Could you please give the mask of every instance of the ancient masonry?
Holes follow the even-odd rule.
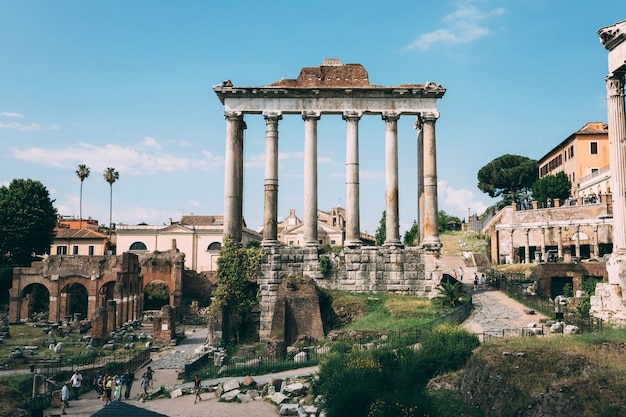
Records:
[[[438,218],[435,124],[439,116],[436,103],[445,93],[445,88],[434,83],[387,86],[370,85],[367,71],[359,64],[343,64],[337,59],[326,59],[319,67],[303,68],[297,79],[283,79],[271,85],[255,87],[236,87],[228,80],[213,89],[224,106],[226,123],[225,185],[224,192],[224,234],[232,237],[235,242],[242,242],[243,173],[244,115],[262,115],[266,123],[263,245],[264,257],[259,285],[261,290],[261,339],[269,338],[276,292],[283,279],[293,273],[314,278],[320,286],[357,291],[392,291],[420,295],[432,295],[442,276],[442,269],[438,259],[442,245],[438,235]],[[321,275],[318,251],[317,196],[317,123],[323,115],[338,114],[346,121],[346,225],[345,248],[343,254],[332,258],[332,272],[327,276]],[[278,177],[278,123],[286,115],[295,115],[302,118],[304,125],[304,209],[303,220],[304,248],[282,248],[277,239]],[[359,120],[366,115],[380,116],[384,124],[385,164],[386,233],[384,246],[379,248],[364,248],[360,239]],[[400,240],[398,200],[398,119],[407,116],[415,117],[418,187],[414,196],[418,201],[419,247],[404,248]]]
[[[605,320],[621,326],[626,326],[626,220],[626,107],[624,99],[624,87],[626,71],[626,20],[600,29],[598,33],[602,45],[609,51],[608,58],[608,73],[606,79],[610,157],[610,167],[613,197],[613,252],[607,261],[608,283],[604,284],[598,284],[596,288],[596,295],[591,297],[591,314]]]

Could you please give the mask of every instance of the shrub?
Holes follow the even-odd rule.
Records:
[[[455,370],[463,366],[467,360],[471,357],[473,350],[480,345],[478,337],[456,326],[448,324],[442,324],[425,333],[420,340],[422,347],[422,354],[420,358],[423,362],[423,366],[429,369],[432,375]]]

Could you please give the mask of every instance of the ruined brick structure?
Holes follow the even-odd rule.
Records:
[[[14,323],[26,321],[38,302],[48,308],[48,322],[59,322],[65,319],[80,319],[91,318],[98,307],[109,308],[108,303],[112,300],[116,327],[140,317],[143,306],[142,284],[139,272],[138,256],[128,253],[117,256],[101,256],[61,255],[49,256],[43,261],[33,262],[30,267],[14,268],[12,286],[10,293],[9,320]]]

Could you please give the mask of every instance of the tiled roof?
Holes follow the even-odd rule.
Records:
[[[56,238],[59,239],[105,239],[107,235],[87,229],[78,229],[60,228],[55,229]]]

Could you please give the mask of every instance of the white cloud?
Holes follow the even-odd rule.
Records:
[[[102,146],[80,143],[79,145],[58,149],[50,149],[38,147],[24,148],[12,148],[11,153],[15,159],[64,169],[76,164],[86,164],[94,171],[103,170],[107,167],[113,167],[120,173],[142,174],[160,172],[186,172],[192,169],[211,170],[218,166],[223,165],[223,158],[215,156],[208,151],[204,151],[201,158],[196,159],[180,157],[170,154],[141,151],[133,147],[114,144],[109,144]]]
[[[29,125],[24,125],[20,123],[16,122],[7,122],[9,123],[0,122],[0,129],[12,129],[20,131],[37,131],[42,130],[41,126],[37,123],[33,123]]]
[[[482,214],[488,206],[488,205],[477,199],[473,191],[462,189],[456,189],[449,186],[446,180],[440,180],[438,183],[438,199],[440,203],[439,209],[445,211],[449,214],[455,215],[461,218],[467,218],[468,208],[472,214]]]
[[[161,145],[153,138],[149,137],[145,137],[143,143],[145,146],[152,147],[156,149],[161,149]]]
[[[431,32],[423,34],[416,40],[407,46],[408,49],[428,49],[433,45],[438,43],[452,45],[468,43],[492,33],[492,31],[484,25],[484,21],[496,16],[502,15],[506,10],[503,8],[497,8],[492,10],[486,11],[479,10],[475,5],[464,3],[458,9],[444,17],[443,21],[446,27],[437,29]]]
[[[24,117],[23,114],[18,113],[14,112],[0,112],[0,116],[6,117],[9,118],[22,118]]]

